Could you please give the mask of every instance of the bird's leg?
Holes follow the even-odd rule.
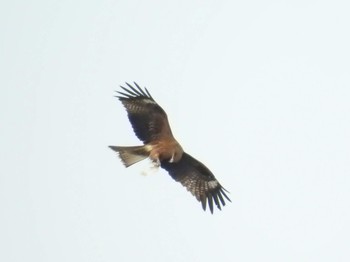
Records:
[[[155,158],[157,159],[153,160],[153,162],[155,166],[156,167],[160,167],[161,164],[159,158]]]
[[[159,158],[159,154],[157,153],[152,155],[150,155],[150,159],[151,159],[154,166],[156,168],[160,167],[160,163],[161,165]]]

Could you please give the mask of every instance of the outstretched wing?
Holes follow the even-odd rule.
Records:
[[[173,138],[169,123],[165,112],[155,101],[150,94],[147,89],[143,90],[134,82],[136,88],[127,83],[125,84],[130,88],[121,87],[125,92],[118,92],[120,95],[117,96],[124,106],[126,108],[129,120],[137,137],[146,144],[152,141],[157,140],[163,138]]]
[[[213,213],[213,201],[217,207],[217,208],[221,210],[221,205],[224,206],[225,204],[225,198],[231,202],[231,201],[225,192],[227,192],[220,184],[216,179],[210,170],[203,164],[188,154],[184,152],[182,157],[180,161],[175,163],[171,163],[166,161],[161,161],[161,167],[168,171],[171,177],[176,181],[180,182],[184,186],[198,199],[202,204],[203,209],[206,210],[207,202],[208,202],[211,213]]]

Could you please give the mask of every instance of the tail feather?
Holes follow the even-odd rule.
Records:
[[[148,157],[150,152],[150,148],[146,145],[142,146],[109,146],[109,148],[110,148],[118,153],[120,158],[125,166],[126,167],[128,167],[138,162],[143,160]]]

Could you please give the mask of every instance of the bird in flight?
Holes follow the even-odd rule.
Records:
[[[121,86],[123,92],[118,91],[117,97],[125,107],[130,122],[136,135],[144,144],[140,146],[108,146],[113,150],[117,152],[123,164],[128,167],[144,159],[148,158],[157,166],[159,166],[166,170],[175,181],[179,182],[191,192],[202,205],[202,209],[206,210],[207,203],[212,214],[215,206],[221,210],[221,206],[225,206],[225,199],[231,201],[225,192],[227,192],[220,184],[213,174],[206,166],[184,151],[173,135],[165,112],[157,103],[146,88],[143,90],[139,85],[134,82],[135,87],[127,83],[128,88]]]

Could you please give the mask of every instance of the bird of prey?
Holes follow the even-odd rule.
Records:
[[[117,97],[125,107],[130,122],[136,135],[144,144],[140,146],[108,146],[113,150],[117,152],[123,164],[128,167],[144,159],[149,158],[156,166],[160,166],[167,171],[174,180],[179,182],[191,192],[202,205],[202,209],[206,210],[207,203],[212,214],[214,203],[218,209],[225,205],[225,199],[231,201],[225,192],[227,192],[220,184],[209,169],[203,164],[184,151],[173,135],[165,112],[157,103],[146,88],[144,90],[134,82],[135,87],[127,83],[128,88],[121,86],[123,92],[118,91]]]

